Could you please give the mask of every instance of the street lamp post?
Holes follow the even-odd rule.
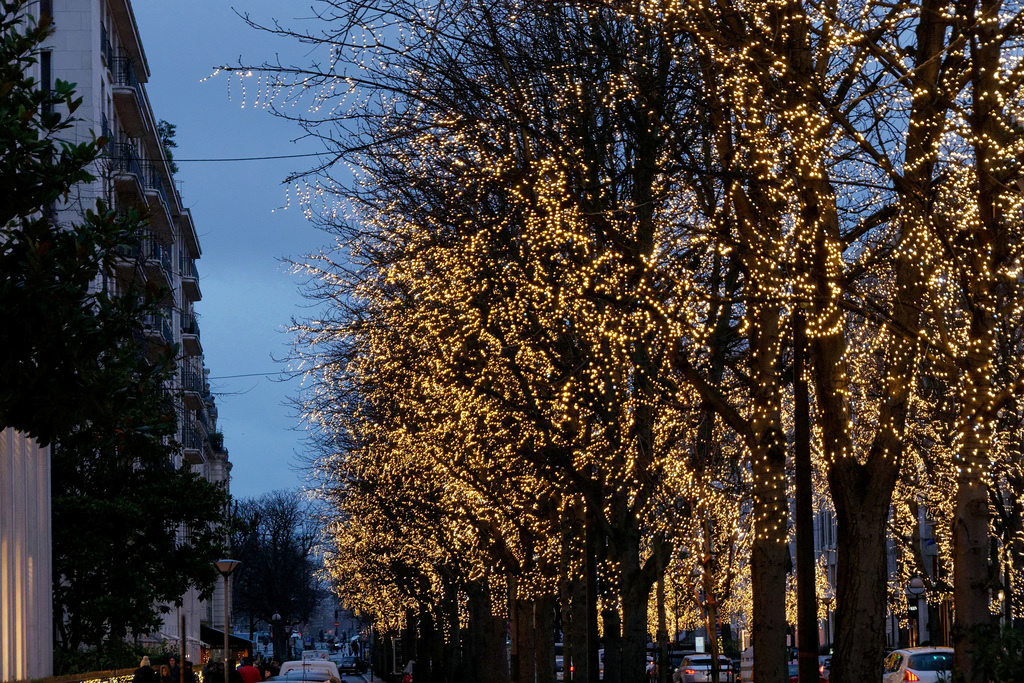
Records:
[[[908,596],[908,612],[910,612],[909,607],[909,602],[912,601],[914,619],[907,619],[910,624],[911,646],[917,645],[920,640],[920,597],[925,591],[925,584],[922,578],[914,576],[909,582],[906,588],[906,592]]]
[[[272,616],[271,619],[273,625],[272,628],[273,638],[272,636],[274,655],[274,660],[280,662],[281,660],[281,643],[280,641],[282,634],[280,627],[281,615],[275,612]]]
[[[229,672],[229,645],[230,605],[228,597],[228,592],[229,586],[228,581],[231,574],[240,563],[240,561],[229,559],[222,559],[213,563],[224,579],[224,683],[230,683]]]

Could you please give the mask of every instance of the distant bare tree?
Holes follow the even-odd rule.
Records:
[[[324,595],[318,576],[317,548],[318,536],[317,520],[311,504],[303,498],[300,491],[273,491],[258,498],[241,499],[235,506],[233,517],[232,554],[242,562],[234,574],[233,608],[236,615],[272,624],[275,658],[280,658],[282,644],[286,638],[285,623],[296,624],[307,621]],[[281,615],[278,621],[271,620],[274,614]]]

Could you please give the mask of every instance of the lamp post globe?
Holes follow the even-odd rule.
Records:
[[[230,646],[229,642],[230,626],[229,578],[231,574],[241,562],[233,559],[220,559],[213,563],[215,567],[223,577],[224,581],[224,654],[223,658],[224,670],[224,683],[230,683],[229,670],[229,660]]]

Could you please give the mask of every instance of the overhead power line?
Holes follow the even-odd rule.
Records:
[[[322,156],[324,152],[318,153],[310,153],[287,155],[281,155],[250,157],[222,158],[188,159],[180,159],[176,157],[172,160],[176,163],[183,162],[229,162],[252,161],[282,159],[307,157]]]
[[[268,377],[289,374],[291,374],[285,371],[279,371],[277,372],[255,373],[242,374],[223,376],[213,376],[209,377],[209,380],[217,380],[252,377]]]

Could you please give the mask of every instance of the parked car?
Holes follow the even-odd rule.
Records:
[[[294,671],[305,672],[315,672],[320,671],[325,672],[337,679],[340,679],[340,673],[337,664],[331,660],[314,659],[304,660],[287,661],[282,664],[278,675],[284,675]]]
[[[895,650],[887,655],[884,661],[882,683],[901,683],[905,681],[914,681],[922,683],[932,683],[951,680],[953,664],[953,649],[945,647],[915,647]]]
[[[682,663],[686,656],[694,653],[691,651],[671,650],[667,651],[666,662],[666,668],[668,679],[673,680],[674,673]],[[657,656],[657,652],[654,652],[654,663],[660,666]]]
[[[340,678],[335,676],[325,669],[321,668],[304,668],[290,671],[267,679],[268,682],[275,683],[340,683]]]
[[[711,683],[713,679],[712,665],[713,661],[711,654],[703,653],[686,655],[681,664],[675,671],[672,678],[673,683]],[[718,683],[736,683],[736,673],[731,659],[723,655],[719,655],[719,666]]]
[[[788,664],[789,683],[799,683],[799,663],[793,662]],[[827,683],[827,679],[824,678],[819,665],[818,679],[818,683]]]
[[[345,655],[337,659],[337,665],[340,673],[344,673],[361,674],[365,672],[367,668],[365,662],[361,659],[357,657],[349,655]]]
[[[819,677],[821,681],[829,681],[830,677],[831,661],[831,655],[819,656]]]

